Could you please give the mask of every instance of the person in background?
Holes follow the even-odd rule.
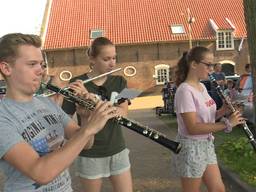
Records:
[[[212,75],[215,79],[222,89],[224,92],[226,82],[225,75],[224,71],[223,73],[222,71],[222,67],[220,63],[216,63],[214,66],[214,73],[213,71]],[[216,88],[212,85],[211,84],[211,89],[210,94],[211,96],[214,100],[216,102],[217,108],[218,110],[223,104],[223,102],[221,98],[218,94]]]
[[[164,84],[164,85],[161,91],[162,93],[162,97],[164,104],[164,111],[167,112],[168,112],[170,107],[169,108],[170,100],[171,93],[170,91],[171,87],[170,87],[171,85],[169,81],[166,81]]]
[[[42,66],[43,71],[42,74],[42,78],[41,83],[39,88],[36,92],[35,95],[38,96],[38,95],[41,96],[49,97],[51,99],[57,104],[60,106],[62,105],[63,100],[63,96],[62,96],[59,94],[52,94],[52,91],[48,90],[45,85],[46,84],[52,84],[61,88],[63,88],[65,87],[63,83],[58,76],[50,75],[48,73],[48,67],[46,63],[45,62]]]
[[[244,110],[243,115],[247,118],[250,123],[255,123],[255,116],[253,100],[254,95],[253,94],[253,79],[251,71],[251,64],[247,63],[245,66],[245,73],[241,75],[238,81],[237,85],[239,94],[238,95],[237,100],[243,102],[244,106]]]
[[[4,96],[6,92],[6,85],[5,80],[0,80],[0,102],[1,100]],[[0,74],[0,79],[1,77],[1,72]]]
[[[240,113],[243,113],[244,104],[238,100],[237,101],[238,93],[238,92],[235,86],[235,84],[233,80],[232,79],[228,79],[227,82],[227,87],[223,92],[224,94],[231,103],[232,103],[233,107],[240,111]]]
[[[43,64],[42,65],[42,69],[43,69],[41,82],[42,80],[42,82],[40,85],[39,89],[36,91],[36,95],[42,95],[48,91],[42,83],[48,84],[46,83],[51,83],[53,78],[53,76],[48,75],[47,71],[48,71],[47,69],[48,67],[46,63],[45,63]]]
[[[176,81],[177,89],[175,97],[175,106],[177,118],[178,128],[177,140],[181,143],[182,148],[179,154],[175,155],[173,160],[175,173],[181,178],[182,190],[184,192],[199,192],[202,181],[206,186],[208,191],[220,192],[224,192],[225,189],[217,162],[216,155],[213,142],[214,140],[212,133],[224,130],[227,131],[231,131],[233,127],[244,122],[244,119],[238,111],[234,112],[229,118],[222,118],[221,122],[215,122],[215,120],[226,114],[228,108],[225,104],[218,110],[216,110],[216,104],[212,98],[209,95],[204,84],[199,81],[201,80],[208,79],[208,74],[212,71],[214,57],[210,50],[204,47],[198,46],[193,48],[184,54],[178,63],[176,75]]]
[[[102,178],[109,178],[115,192],[132,192],[132,182],[129,157],[129,151],[126,147],[121,127],[113,120],[109,120],[106,125],[94,138],[94,144],[91,149],[82,151],[76,162],[76,173],[80,178],[85,192],[98,192],[101,190],[102,182]],[[116,51],[115,47],[111,41],[104,37],[99,37],[94,40],[87,53],[89,57],[91,71],[71,79],[71,82],[77,82],[92,78],[113,70],[116,65]],[[84,89],[97,95],[102,100],[108,100],[115,104],[117,110],[117,114],[121,116],[127,116],[128,108],[128,100],[116,101],[115,98],[127,85],[126,80],[121,76],[109,75],[86,83]],[[64,100],[62,108],[69,115],[74,116],[76,106],[68,101]],[[80,115],[77,116],[80,125]]]
[[[231,102],[235,100],[238,94],[238,91],[236,90],[234,81],[232,79],[228,79],[227,82],[227,87],[224,91],[224,95],[229,97],[231,101]]]
[[[246,64],[245,67],[245,73],[241,75],[238,81],[238,90],[240,94],[240,96],[248,98],[250,95],[252,91],[253,87],[253,83],[251,71],[251,66],[250,64]]]
[[[226,82],[225,74],[226,73],[222,72],[222,67],[220,63],[216,63],[214,66],[214,72],[212,74],[214,78],[215,78],[217,82],[222,88],[224,90]]]
[[[47,191],[62,192],[72,192],[71,179],[67,169],[78,155],[82,149],[87,149],[92,145],[90,142],[92,137],[103,128],[108,119],[116,117],[116,108],[109,102],[98,101],[96,105],[95,110],[91,113],[89,118],[82,107],[78,107],[77,111],[80,115],[81,119],[80,127],[57,105],[53,101],[46,97],[34,96],[40,85],[42,79],[44,62],[41,51],[41,41],[39,36],[17,33],[11,33],[0,38],[0,72],[6,81],[7,89],[6,96],[0,101],[0,167],[6,176],[6,180],[4,186],[4,192],[43,192]],[[81,91],[78,95],[82,98],[87,99],[94,99],[93,95]]]

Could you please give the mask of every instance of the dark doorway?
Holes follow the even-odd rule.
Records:
[[[229,63],[223,63],[222,66],[222,70],[225,74],[227,76],[231,76],[235,74],[234,71],[234,65],[233,65]]]

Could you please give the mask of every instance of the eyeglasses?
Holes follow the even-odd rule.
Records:
[[[208,63],[201,61],[199,62],[201,63],[208,67],[209,68],[213,67],[217,64],[213,63]]]

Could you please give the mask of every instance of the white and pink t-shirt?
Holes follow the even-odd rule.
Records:
[[[175,107],[177,116],[178,126],[178,133],[182,136],[193,139],[200,139],[209,138],[210,134],[190,135],[188,132],[183,120],[181,116],[181,113],[192,112],[196,112],[197,116],[197,122],[204,123],[215,123],[216,111],[216,104],[214,100],[210,97],[204,85],[205,84],[201,84],[203,88],[203,92],[196,89],[187,83],[183,82],[184,83],[180,84],[176,92],[175,97]]]

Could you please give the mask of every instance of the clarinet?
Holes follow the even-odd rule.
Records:
[[[217,82],[215,78],[214,78],[212,74],[209,74],[209,78],[210,80],[213,84],[216,89],[218,94],[224,101],[228,106],[230,109],[232,113],[236,111],[236,110],[229,99],[225,96],[220,86]],[[253,147],[253,148],[256,152],[256,142],[254,136],[250,130],[246,122],[242,123],[244,124],[237,125],[241,127],[242,127],[245,133],[249,140],[249,141]]]
[[[118,124],[122,125],[129,129],[134,131],[156,142],[172,151],[177,154],[180,152],[181,148],[181,144],[178,142],[168,139],[166,136],[155,130],[142,125],[137,122],[128,119],[121,116],[119,116],[114,119],[116,120]],[[58,93],[62,95],[69,101],[77,104],[81,106],[86,108],[86,109],[91,111],[95,109],[96,103],[93,101],[89,99],[85,99],[75,95],[74,94],[73,92],[67,89],[62,89],[58,87],[51,84],[43,84],[47,87],[46,88],[56,93]]]

